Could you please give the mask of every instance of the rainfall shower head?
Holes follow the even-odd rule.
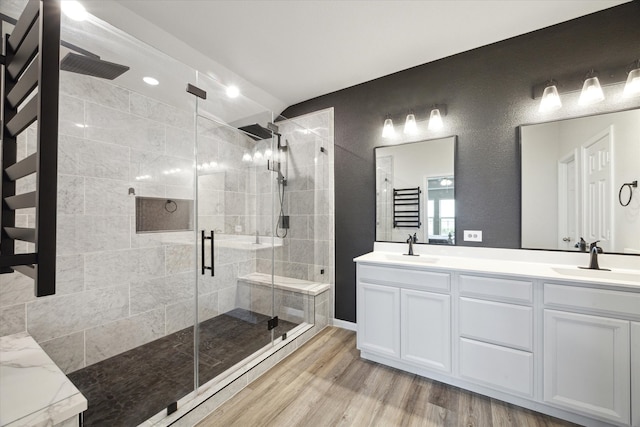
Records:
[[[60,64],[60,69],[66,71],[112,80],[123,74],[130,69],[130,67],[110,62],[103,60],[98,57],[87,56],[69,52],[62,60]]]
[[[272,137],[273,135],[272,131],[257,124],[248,125],[240,127],[238,129],[248,134],[248,136],[257,141],[267,139]]]

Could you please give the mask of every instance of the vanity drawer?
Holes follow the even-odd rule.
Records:
[[[358,267],[358,280],[373,283],[392,284],[396,284],[404,288],[423,290],[427,289],[431,290],[448,292],[450,288],[450,274],[425,271],[416,269],[389,267],[359,264]]]
[[[460,338],[460,376],[510,393],[515,393],[529,397],[533,395],[533,357],[532,353],[522,351],[467,339]]]
[[[636,318],[640,318],[640,293],[632,292],[626,292],[576,286],[570,286],[544,283],[544,305],[550,307],[584,309],[595,313],[608,315],[629,316]]]
[[[460,294],[464,296],[480,297],[509,302],[529,304],[533,302],[533,284],[531,281],[478,276],[464,275],[459,275],[459,284]]]
[[[459,332],[461,336],[528,351],[532,351],[533,341],[533,309],[530,307],[476,299],[460,298],[460,313]]]

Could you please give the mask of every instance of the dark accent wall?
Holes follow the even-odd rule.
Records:
[[[456,173],[457,236],[465,229],[482,229],[484,241],[479,246],[510,248],[520,248],[520,174],[518,140],[518,125],[627,109],[640,106],[639,98],[624,101],[610,97],[597,105],[585,108],[577,106],[577,93],[565,98],[563,108],[551,114],[538,114],[539,101],[531,99],[532,85],[559,76],[595,69],[604,69],[630,63],[640,58],[640,1],[636,0],[603,11],[416,67],[291,106],[282,113],[287,118],[330,107],[335,108],[336,288],[335,315],[338,319],[356,322],[355,266],[351,259],[372,250],[375,237],[375,194],[374,147],[390,143],[380,138],[385,114],[406,114],[407,109],[438,103],[448,105],[444,130],[425,136],[429,138],[457,134]],[[457,237],[458,245],[472,244]],[[443,37],[455,37],[456,30],[453,26],[452,33]],[[620,89],[605,89],[605,95]]]

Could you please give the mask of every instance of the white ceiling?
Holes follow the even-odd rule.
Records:
[[[230,1],[182,0],[118,0],[119,3],[275,97],[290,105],[415,66],[624,3],[629,0],[474,0],[386,1],[317,0],[301,1],[262,0]]]

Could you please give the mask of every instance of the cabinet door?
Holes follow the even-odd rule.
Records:
[[[598,418],[628,425],[630,421],[630,326],[628,321],[549,310],[544,310],[544,400],[557,406]]]
[[[400,358],[400,292],[399,288],[364,283],[360,282],[358,286],[357,319],[357,337],[358,347],[362,350],[374,352],[386,356]]]
[[[631,409],[633,418],[632,423],[632,427],[640,427],[640,323],[636,322],[631,322],[631,363],[632,384],[631,397],[632,407]]]
[[[425,367],[447,372],[451,372],[451,335],[450,296],[433,293],[402,289],[401,294],[401,357],[405,360]]]

